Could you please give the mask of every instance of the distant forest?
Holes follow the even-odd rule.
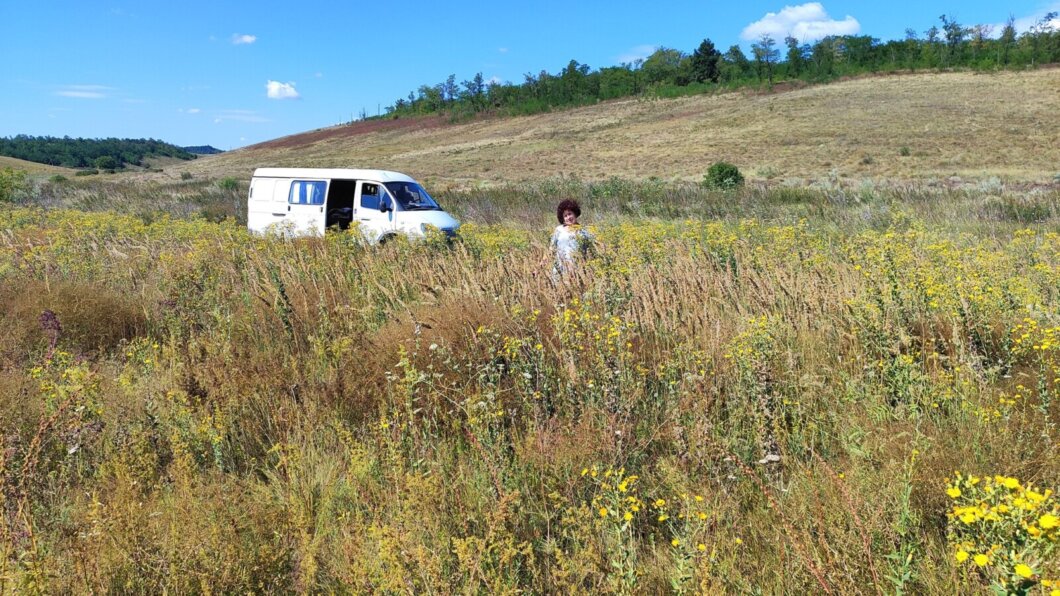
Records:
[[[209,145],[205,146],[188,146],[182,148],[187,152],[199,155],[211,155],[225,152]]]
[[[0,137],[0,155],[11,157],[33,162],[73,168],[86,168],[90,167],[106,170],[120,169],[128,165],[143,166],[146,157],[171,157],[184,160],[196,159],[195,155],[179,147],[153,139],[86,139],[78,138],[18,135],[11,138]]]
[[[446,113],[455,118],[486,112],[508,115],[538,113],[558,107],[585,105],[598,101],[645,94],[668,97],[708,92],[721,88],[772,85],[778,81],[824,82],[845,76],[869,73],[953,69],[995,70],[1033,68],[1042,64],[1060,62],[1060,32],[1052,24],[1058,13],[1048,13],[1023,34],[1017,34],[1012,17],[996,36],[992,25],[965,26],[945,14],[923,34],[908,28],[904,39],[884,42],[867,35],[829,36],[810,45],[790,36],[780,41],[765,35],[752,45],[750,57],[737,44],[721,53],[708,38],[690,53],[662,47],[645,59],[595,70],[574,60],[557,73],[526,73],[522,84],[486,82],[481,72],[458,85],[455,74],[436,85],[424,85],[387,108],[385,118]]]

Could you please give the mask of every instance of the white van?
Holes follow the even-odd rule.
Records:
[[[355,222],[369,242],[376,243],[400,234],[412,237],[423,236],[431,226],[450,236],[455,235],[460,223],[442,209],[414,179],[402,173],[380,170],[301,168],[259,168],[254,171],[248,198],[248,227],[252,232],[265,233],[275,229],[293,235],[323,235],[327,228],[346,229]]]

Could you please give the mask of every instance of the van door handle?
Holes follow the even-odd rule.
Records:
[[[272,215],[274,216],[281,217],[285,217],[287,213],[283,212],[278,212],[280,213],[273,212]]]

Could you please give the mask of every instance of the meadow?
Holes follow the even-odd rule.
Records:
[[[441,195],[441,203],[466,222],[459,239],[365,247],[352,232],[296,241],[248,236],[239,218],[245,190],[195,179],[179,183],[41,181],[0,211],[0,550],[0,592],[677,593],[969,593],[1056,594],[1060,577],[1060,309],[1060,188],[1008,188],[994,179],[964,187],[821,183],[795,188],[757,184],[727,193],[691,185],[565,178]],[[575,274],[558,280],[549,275],[547,241],[558,197],[581,198],[597,243]]]

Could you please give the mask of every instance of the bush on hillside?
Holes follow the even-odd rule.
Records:
[[[727,162],[720,161],[713,164],[708,170],[702,182],[703,186],[710,189],[729,190],[742,186],[744,183],[744,177],[736,166]]]
[[[118,161],[113,156],[105,155],[95,159],[93,163],[96,168],[102,170],[112,170],[118,167]]]
[[[0,202],[6,202],[13,201],[16,193],[20,192],[26,188],[26,172],[19,170],[15,170],[11,168],[5,168],[0,171]]]
[[[238,189],[238,179],[231,177],[227,177],[222,179],[217,182],[217,187],[222,190],[227,191],[234,191]]]

